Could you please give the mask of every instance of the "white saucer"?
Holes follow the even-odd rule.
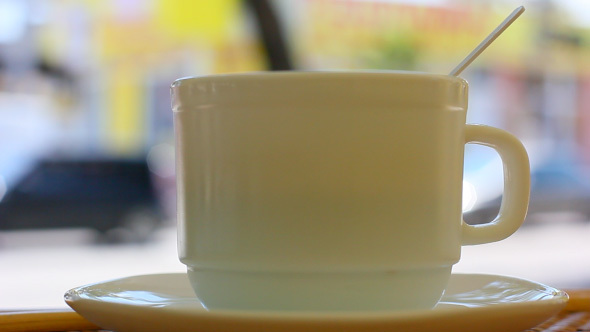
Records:
[[[470,274],[453,274],[448,288],[441,302],[434,309],[414,311],[334,313],[262,311],[207,311],[195,297],[185,274],[160,274],[131,277],[84,286],[70,290],[65,296],[66,302],[76,311],[90,321],[104,328],[124,332],[138,331],[247,332],[271,331],[276,332],[314,331],[328,332],[332,331],[365,332],[409,331],[420,332],[443,331],[516,332],[533,327],[554,315],[565,306],[568,298],[566,293],[541,284],[504,276]]]

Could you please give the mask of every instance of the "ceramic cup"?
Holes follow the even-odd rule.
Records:
[[[522,223],[527,211],[530,182],[528,157],[520,141],[507,132],[486,126],[466,124],[468,83],[461,78],[409,72],[276,72],[238,74],[178,79],[171,87],[177,151],[178,246],[180,259],[188,268],[188,274],[198,299],[209,309],[366,311],[430,308],[439,300],[448,282],[452,267],[460,258],[461,245],[498,241],[512,234]],[[498,152],[504,163],[504,196],[499,216],[488,224],[472,226],[462,221],[462,184],[465,143],[485,144]]]

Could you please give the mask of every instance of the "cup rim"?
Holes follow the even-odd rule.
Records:
[[[347,78],[364,79],[377,78],[382,79],[394,77],[401,78],[408,78],[440,81],[438,82],[447,81],[462,85],[468,85],[467,81],[462,77],[440,74],[417,71],[391,70],[294,70],[290,71],[259,71],[213,74],[209,74],[181,77],[177,79],[171,84],[171,88],[177,88],[181,85],[186,84],[208,82],[222,82],[228,80],[241,80],[252,79],[256,80],[273,79],[300,79],[304,77],[323,78],[338,78],[342,79]]]

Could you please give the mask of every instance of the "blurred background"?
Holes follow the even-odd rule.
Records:
[[[507,274],[567,288],[590,287],[590,29],[590,3],[583,0],[478,1],[458,0],[227,0],[208,1],[120,0],[0,0],[0,309],[63,307],[62,294],[68,289],[83,284],[136,274],[185,271],[176,257],[173,127],[169,91],[170,83],[178,77],[243,71],[381,69],[412,70],[446,74],[517,6],[524,5],[528,10],[461,75],[471,83],[468,122],[487,124],[508,130],[522,140],[530,154],[533,182],[530,211],[524,226],[512,237],[499,243],[465,248],[455,271]],[[468,145],[466,151],[463,210],[469,223],[487,222],[496,215],[502,193],[502,166],[498,156],[489,148]]]

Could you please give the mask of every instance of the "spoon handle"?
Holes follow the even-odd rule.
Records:
[[[510,15],[477,46],[468,56],[451,71],[449,75],[452,76],[457,76],[468,66],[505,30],[522,14],[525,10],[524,6],[520,6],[513,11]]]

